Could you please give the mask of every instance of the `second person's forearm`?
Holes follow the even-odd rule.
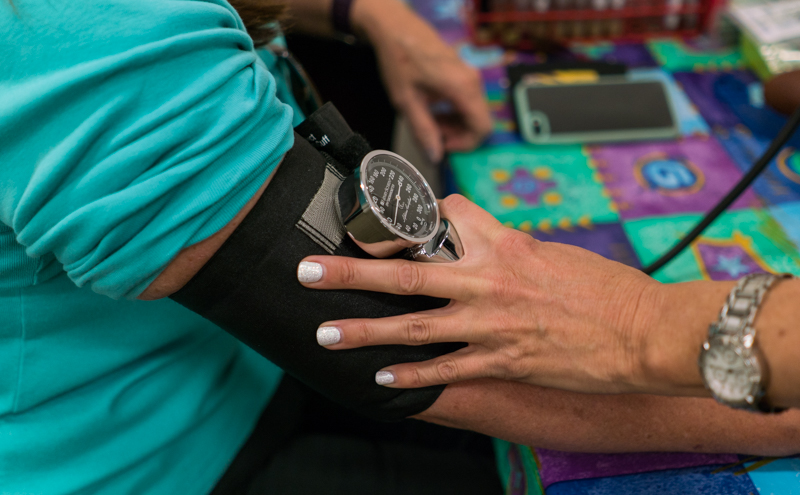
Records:
[[[418,417],[424,420],[458,428],[472,430],[525,445],[568,451],[613,453],[618,452],[674,452],[739,453],[770,456],[790,455],[800,451],[800,411],[791,411],[778,415],[760,415],[731,409],[716,403],[711,399],[667,397],[648,395],[600,395],[580,394],[519,383],[483,379],[449,385],[434,405]]]
[[[669,395],[708,396],[708,392],[704,389],[697,363],[702,343],[706,340],[709,325],[716,321],[730,291],[736,285],[736,281],[726,282],[699,281],[659,286],[656,306],[642,309],[646,316],[639,319],[646,342],[641,390]],[[783,280],[767,292],[755,319],[756,344],[762,352],[769,369],[770,378],[767,390],[767,400],[774,405],[784,407],[800,407],[800,362],[797,351],[800,347],[800,332],[797,327],[800,322],[800,280]]]

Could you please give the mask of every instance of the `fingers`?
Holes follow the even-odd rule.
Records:
[[[467,66],[454,55],[452,60],[448,59],[433,72],[436,76],[421,79],[404,88],[395,90],[395,104],[408,119],[415,136],[425,149],[432,162],[437,164],[443,158],[444,150],[464,151],[476,148],[492,130],[492,119],[480,77],[477,71]],[[448,113],[435,115],[431,107],[431,100],[438,100],[450,107]]]
[[[448,72],[451,76],[438,81],[439,88],[433,88],[435,92],[443,95],[455,106],[456,118],[442,119],[440,125],[446,149],[456,151],[464,151],[473,149],[479,145],[492,130],[492,121],[491,114],[480,77],[477,71],[464,65],[462,69]]]
[[[424,98],[420,95],[413,92],[413,90],[409,90],[408,96],[403,101],[401,109],[408,119],[412,130],[416,138],[423,147],[432,163],[437,164],[442,160],[444,151],[441,132]]]
[[[369,260],[332,256],[311,256],[302,261],[298,267],[298,280],[307,287],[317,289],[352,289],[373,291],[401,295],[423,295],[451,299],[463,299],[468,293],[468,288],[471,284],[469,280],[455,270],[443,264],[413,262],[402,260]]]
[[[442,139],[445,150],[450,151],[469,151],[475,149],[482,142],[485,137],[482,133],[478,133],[466,126],[460,115],[449,115],[445,117],[437,117],[437,121],[442,135]]]
[[[495,376],[494,367],[491,360],[491,354],[472,345],[452,353],[424,362],[393,365],[377,372],[375,379],[378,384],[392,388],[417,388],[438,385],[479,378]]]
[[[459,194],[452,194],[441,200],[438,200],[441,215],[449,219],[462,221],[463,224],[466,221],[479,227],[484,228],[489,225],[494,225],[501,226],[500,222],[491,214],[465,197]]]
[[[450,113],[434,115],[431,108],[429,99],[418,90],[408,90],[409,94],[403,100],[401,107],[408,119],[415,136],[425,149],[433,163],[441,161],[445,149],[453,151],[465,151],[473,149],[479,145],[492,130],[491,114],[478,76],[474,76],[475,80],[464,87],[460,85],[461,77],[449,78],[435,82],[427,91],[434,95],[441,95],[452,104]]]
[[[442,218],[447,218],[455,228],[461,238],[467,255],[473,256],[492,246],[491,241],[495,232],[503,229],[502,224],[492,215],[463,196],[455,194],[438,201]]]
[[[407,345],[416,346],[444,342],[472,342],[474,337],[471,333],[469,324],[452,304],[446,307],[438,309],[393,317],[374,319],[356,319],[326,322],[320,326],[317,332],[317,340],[319,344],[333,350],[338,350],[379,345]]]

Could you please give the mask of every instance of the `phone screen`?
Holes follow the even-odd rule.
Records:
[[[546,115],[549,121],[549,130],[552,135],[571,133],[588,133],[602,131],[620,131],[638,129],[653,129],[668,128],[674,126],[669,104],[663,85],[656,81],[642,81],[583,85],[574,85],[538,86],[528,87],[526,93],[529,107],[532,112],[540,112]]]

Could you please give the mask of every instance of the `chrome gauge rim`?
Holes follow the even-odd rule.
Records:
[[[407,160],[401,156],[388,151],[379,150],[368,153],[363,159],[359,171],[359,185],[362,195],[374,216],[377,217],[381,224],[394,235],[410,242],[417,244],[423,244],[429,241],[436,235],[440,221],[440,215],[437,200],[432,190],[422,174]],[[389,156],[403,164],[410,172],[414,174],[414,180],[424,191],[430,198],[431,205],[434,215],[434,222],[429,228],[429,232],[423,237],[418,237],[412,236],[402,231],[387,221],[385,216],[381,213],[379,205],[375,204],[369,191],[367,183],[368,174],[367,169],[372,160],[379,156]]]

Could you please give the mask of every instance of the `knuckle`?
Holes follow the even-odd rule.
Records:
[[[497,248],[503,252],[513,255],[520,253],[530,254],[533,250],[534,252],[538,246],[539,242],[530,235],[512,229],[508,229],[503,232],[497,240]]]
[[[419,367],[417,366],[412,366],[408,371],[408,375],[409,385],[415,388],[423,386],[423,382]]]
[[[411,315],[407,318],[405,326],[406,340],[409,344],[416,345],[421,345],[429,343],[431,341],[432,331],[430,321],[426,318],[416,315]]]
[[[444,359],[436,364],[435,369],[439,379],[443,382],[448,382],[457,381],[460,374],[458,367],[455,361],[451,359]]]
[[[369,345],[375,343],[375,332],[373,328],[366,322],[361,321],[356,323],[353,329],[357,345],[362,346]]]
[[[512,345],[494,353],[494,358],[491,366],[495,377],[504,380],[517,380],[523,377],[525,372],[525,368],[523,358],[523,353],[516,351]]]
[[[354,261],[350,259],[342,259],[340,265],[339,270],[339,274],[340,282],[344,285],[353,285],[357,282],[358,278],[358,270]]]
[[[527,334],[521,337],[518,335],[505,335],[505,342],[500,349],[498,354],[502,356],[505,361],[511,364],[519,363],[526,354],[526,350],[524,349],[525,343],[520,340],[526,340]]]
[[[395,275],[396,283],[400,293],[408,295],[415,294],[422,290],[425,284],[424,276],[423,272],[418,265],[410,262],[398,264]]]
[[[470,206],[470,201],[465,197],[459,194],[451,194],[445,198],[442,202],[447,209],[449,211],[457,214],[462,213]]]
[[[505,374],[504,379],[511,379],[516,380],[524,377],[525,373],[525,367],[522,360],[520,356],[508,355],[510,356],[506,356],[505,363]]]
[[[498,353],[495,357],[494,361],[492,364],[492,369],[494,377],[502,380],[506,380],[513,379],[513,374],[511,371],[512,364],[508,356],[502,353]]]

